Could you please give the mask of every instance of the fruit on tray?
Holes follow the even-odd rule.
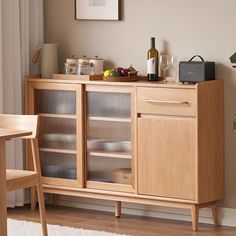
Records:
[[[104,77],[120,77],[124,76],[125,77],[135,76],[139,73],[138,72],[131,64],[130,67],[127,68],[117,67],[113,69],[109,69],[104,72]]]
[[[131,64],[129,68],[128,67],[129,72],[129,76],[137,75],[138,71],[135,71],[137,70],[133,67],[132,66]]]
[[[109,77],[111,70],[106,70],[104,73],[104,77]]]
[[[130,73],[129,69],[123,68],[121,71],[121,75],[124,76],[129,76],[129,71]]]
[[[123,69],[125,69],[121,67],[117,67],[116,66],[115,71],[117,71],[121,74]]]
[[[112,70],[109,75],[111,77],[116,77],[121,76],[121,73],[119,71],[113,70]]]

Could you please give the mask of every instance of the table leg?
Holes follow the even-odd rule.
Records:
[[[6,179],[6,166],[5,147],[5,142],[4,140],[0,140],[0,235],[3,236],[7,236],[7,196]]]

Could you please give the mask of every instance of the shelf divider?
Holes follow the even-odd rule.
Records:
[[[71,119],[76,119],[76,115],[64,114],[56,114],[42,113],[38,113],[39,116],[49,118],[56,118]]]
[[[50,148],[39,148],[39,151],[44,152],[49,152],[58,153],[71,154],[75,154],[76,156],[77,152],[78,151],[74,150],[62,149]]]
[[[108,152],[97,150],[93,150],[95,151],[88,151],[88,155],[90,156],[101,157],[116,158],[125,159],[131,159],[131,155],[130,153],[122,152]]]
[[[108,117],[92,116],[88,116],[88,120],[91,121],[107,121],[116,122],[120,122],[131,123],[132,119],[131,121],[131,118],[124,118]]]

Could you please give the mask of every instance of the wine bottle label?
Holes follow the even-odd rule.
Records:
[[[147,74],[156,74],[156,67],[157,59],[154,57],[147,60]]]

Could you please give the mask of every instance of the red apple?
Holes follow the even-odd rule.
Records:
[[[128,76],[129,75],[129,71],[131,70],[124,68],[126,69],[122,69],[121,71],[121,75],[124,76]]]

